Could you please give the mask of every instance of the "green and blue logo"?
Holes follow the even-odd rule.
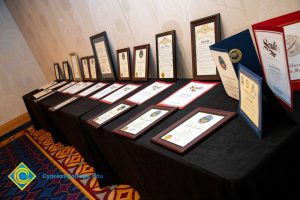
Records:
[[[22,161],[8,176],[8,178],[12,180],[14,183],[16,185],[22,190],[26,188],[36,177],[36,176]]]

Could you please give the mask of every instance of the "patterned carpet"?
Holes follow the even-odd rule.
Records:
[[[103,188],[99,186],[93,167],[89,166],[75,148],[71,146],[65,146],[59,143],[54,144],[50,133],[42,130],[36,131],[31,127],[26,130],[27,134],[11,142],[0,149],[0,175],[1,179],[0,184],[0,199],[56,199],[90,199],[113,200],[140,200],[138,192],[128,185],[115,185]],[[35,174],[36,178],[22,191],[7,177],[21,161]],[[46,175],[62,175],[66,175],[71,174],[75,178],[55,178],[47,180]]]

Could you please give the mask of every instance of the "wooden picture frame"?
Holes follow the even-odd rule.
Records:
[[[87,123],[97,129],[103,126],[111,121],[115,119],[126,112],[130,110],[136,106],[137,106],[137,104],[125,101],[121,101],[114,106],[110,107],[104,111],[98,114],[86,121],[86,123]],[[128,107],[124,109],[120,112],[109,118],[105,118],[107,119],[101,123],[94,122],[96,121],[94,120],[98,118],[98,117],[103,115],[118,107],[123,106],[123,105],[127,105]]]
[[[216,14],[216,15],[209,16],[201,19],[195,20],[190,22],[191,38],[192,61],[193,75],[193,79],[196,80],[220,80],[220,77],[217,69],[211,56],[209,46],[221,40],[221,35],[220,18],[220,14]],[[215,66],[215,74],[212,73],[214,73],[214,69],[210,69],[207,66],[204,73],[204,69],[201,70],[203,74],[199,74],[198,69],[198,64],[202,66],[203,66],[203,63],[202,64],[198,63],[197,54],[197,49],[203,53],[203,51],[208,51],[203,54],[207,54],[210,56],[205,60],[200,62],[203,62],[211,68],[213,66]],[[196,41],[196,30],[199,35],[199,40],[201,41]],[[200,47],[197,48],[197,42],[198,42],[202,45],[203,45],[200,50]],[[213,29],[209,25],[210,23],[214,23],[213,28],[215,30],[210,30]],[[215,38],[214,36],[214,41],[211,40],[213,40],[213,36],[212,36],[208,34],[214,33]],[[202,42],[201,40],[202,36],[204,38]]]
[[[170,149],[176,152],[181,154],[185,152],[192,147],[197,143],[219,128],[227,122],[237,114],[235,112],[231,112],[213,109],[201,107],[198,107],[198,108],[194,110],[173,124],[168,128],[151,139],[151,141],[152,141]],[[161,138],[166,136],[167,134],[187,121],[198,114],[199,113],[204,113],[208,115],[197,120],[198,123],[207,123],[212,120],[214,116],[222,116],[223,118],[215,123],[207,129],[185,145],[184,146],[180,146],[174,143],[168,141],[166,141],[171,139],[171,137],[163,139]],[[205,121],[200,121],[200,120],[204,120]],[[212,116],[210,117],[207,116]]]
[[[78,53],[73,52],[69,54],[70,58],[71,67],[72,67],[73,80],[76,81],[81,81],[82,79],[82,74],[80,65],[79,58],[77,54]]]
[[[156,34],[155,39],[156,37],[156,49],[157,69],[157,76],[159,80],[166,81],[174,81],[174,83],[177,79],[177,72],[176,53],[176,31],[174,30],[170,30],[172,31],[163,32],[165,33]],[[172,62],[172,68],[171,73],[172,73],[171,77],[164,77],[170,75],[170,68],[169,71],[166,69],[160,69],[162,68],[160,56],[159,54],[160,50],[160,44],[165,45],[161,47],[163,48],[167,51],[166,49],[168,48],[165,47],[169,47],[169,51],[171,50],[172,56],[171,60]],[[162,38],[163,37],[162,41],[159,41],[161,37]],[[167,63],[166,65],[170,64],[171,63]],[[171,37],[171,39],[168,38]],[[172,45],[171,46],[171,47],[168,46]],[[168,52],[164,52],[167,53],[169,53]],[[163,71],[166,70],[165,72]]]
[[[89,61],[90,76],[90,80],[92,81],[96,81],[94,82],[98,81],[98,71],[97,69],[95,56],[89,56],[87,57]]]
[[[162,121],[177,110],[177,108],[169,107],[165,107],[154,105],[152,105],[137,115],[133,117],[127,121],[117,128],[113,130],[113,132],[118,134],[132,139],[136,139],[139,137],[154,126],[161,122]],[[156,117],[158,114],[157,115],[157,110],[162,111],[162,110],[167,111],[166,113],[162,115],[158,118],[153,121],[150,125],[146,125],[143,129],[140,130],[135,134],[130,133],[123,130],[123,129],[127,127],[128,129],[128,125],[144,116],[148,114],[151,110],[155,110],[150,116],[151,118],[154,113],[156,113]]]
[[[116,51],[117,55],[118,71],[118,76],[119,80],[131,80],[131,71],[130,52],[130,48],[124,48]],[[126,66],[124,66],[127,71],[127,73],[125,69],[125,72],[122,71],[122,66],[127,64],[127,68]],[[127,62],[125,61],[126,57],[127,58]],[[128,74],[127,76],[125,75]],[[120,58],[121,56],[121,60]],[[122,61],[123,59],[123,63]]]
[[[61,80],[60,77],[60,71],[59,64],[58,63],[54,63],[54,69],[55,79],[56,81],[60,81]]]
[[[63,72],[62,68],[61,68],[59,63],[54,63],[54,68],[56,80],[62,81],[60,80],[65,80],[65,76]]]
[[[62,64],[65,77],[65,81],[66,80],[68,81],[73,80],[72,70],[68,61],[63,61]]]
[[[110,49],[106,32],[105,31],[90,37],[90,39],[95,58],[97,69],[98,67],[98,79],[102,81],[116,81],[116,77]],[[100,60],[102,61],[102,65],[101,66]],[[101,57],[98,56],[101,55]]]
[[[150,45],[148,44],[144,44],[146,45],[135,46],[133,52],[133,67],[132,80],[135,81],[146,81],[148,80],[149,68],[149,55]],[[145,51],[146,55],[145,62],[145,65],[143,71],[145,71],[144,76],[141,77],[135,76],[138,75],[138,70],[136,68],[138,67],[136,62],[138,58],[142,58]],[[138,52],[139,53],[139,57],[136,57],[136,53]]]
[[[89,56],[85,56],[87,57],[81,57],[82,74],[82,80],[86,81],[90,81],[91,79],[91,73],[89,61]]]

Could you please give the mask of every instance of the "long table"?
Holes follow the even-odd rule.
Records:
[[[118,181],[118,177],[138,190],[142,199],[268,199],[273,197],[287,199],[299,197],[296,185],[292,184],[290,180],[299,178],[299,157],[297,153],[299,149],[299,125],[293,122],[282,113],[275,109],[268,111],[267,115],[272,119],[266,130],[266,134],[262,139],[258,139],[243,119],[239,115],[230,121],[207,138],[198,144],[185,154],[180,155],[152,142],[150,139],[199,106],[237,112],[238,102],[227,96],[222,85],[218,85],[183,109],[173,114],[136,140],[132,140],[113,133],[113,129],[150,106],[159,102],[189,82],[189,80],[179,80],[165,91],[114,120],[102,127],[97,129],[86,123],[87,120],[111,106],[85,98],[77,101],[55,112],[45,110],[50,104],[41,103],[45,114],[55,128],[73,145],[84,153],[96,167],[110,181],[103,181],[109,184],[113,181]],[[52,99],[60,98],[53,95]]]

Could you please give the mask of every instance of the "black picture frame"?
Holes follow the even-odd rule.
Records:
[[[65,80],[69,81],[73,80],[73,76],[71,67],[68,61],[63,61],[62,64],[65,77]],[[67,70],[68,73],[66,73]],[[67,75],[68,74],[68,77]]]
[[[95,58],[96,64],[98,71],[98,79],[102,81],[116,81],[116,76],[114,66],[110,49],[106,32],[105,31],[90,37],[90,39],[91,43]],[[97,53],[96,44],[100,42],[104,42],[105,48],[106,53],[108,58],[109,66],[111,72],[107,74],[104,74],[101,68],[101,64],[100,64],[98,55]]]
[[[157,68],[157,76],[159,80],[166,81],[176,81],[177,79],[177,71],[176,54],[176,32],[175,30],[171,30],[171,31],[164,32],[159,34],[156,34],[155,39],[156,37],[156,50]],[[172,37],[172,49],[173,71],[173,77],[169,78],[164,78],[164,72],[160,73],[160,71],[159,46],[158,41],[160,37],[163,37],[168,36],[171,35]]]
[[[118,79],[121,80],[131,80],[131,65],[130,52],[130,48],[122,48],[124,49],[120,49],[116,51],[117,55],[118,71]],[[127,61],[128,77],[124,77],[122,72],[121,69],[121,64],[119,56],[121,54],[122,54],[122,58],[123,58],[123,54],[126,54],[127,56]]]
[[[140,113],[119,126],[119,127],[113,130],[113,132],[123,136],[127,137],[131,139],[136,139],[142,135],[156,125],[165,119],[177,110],[177,108],[171,107],[166,107],[154,105],[152,105],[144,110]],[[157,119],[158,120],[153,121],[153,123],[145,127],[136,134],[132,134],[122,130],[125,127],[132,122],[136,120],[152,109],[162,110],[166,110],[168,112]]]
[[[94,116],[85,122],[88,124],[92,126],[97,129],[103,126],[113,120],[120,116],[126,112],[134,108],[137,104],[125,101],[121,101],[114,106],[110,107],[102,112]],[[124,104],[128,106],[129,107],[125,109],[121,112],[120,112],[112,117],[113,118],[108,119],[102,123],[100,124],[94,121],[95,119],[109,111],[121,105],[122,104]]]
[[[55,80],[56,79],[58,81],[65,80],[65,77],[59,64],[60,63],[54,63]]]
[[[79,60],[78,54],[74,52],[73,52],[69,54],[70,58],[71,68],[72,68],[73,80],[76,81],[81,81],[82,79],[82,72]],[[77,63],[73,63],[72,57],[75,57],[75,62]],[[78,76],[80,77],[76,77],[76,69],[78,72]]]
[[[185,152],[191,148],[206,137],[222,126],[236,115],[236,113],[227,111],[213,109],[209,108],[199,107],[194,110],[181,119],[174,123],[169,127],[151,139],[151,141],[161,145],[181,154]],[[212,126],[206,130],[206,131],[199,135],[183,147],[167,141],[166,139],[161,139],[171,131],[176,128],[180,125],[188,120],[199,112],[202,112],[215,115],[223,116],[223,118]]]
[[[90,70],[90,80],[96,82],[98,81],[98,72],[96,64],[96,60],[95,56],[88,56],[89,65],[90,67],[89,66]]]
[[[146,45],[135,46],[133,50],[133,65],[132,80],[135,81],[146,81],[148,80],[149,72],[149,58],[150,44],[144,44]],[[146,51],[145,72],[145,76],[143,77],[136,77],[136,52],[139,51],[143,50],[144,48]]]
[[[197,62],[196,47],[195,30],[197,26],[204,25],[212,22],[214,23],[215,39],[215,43],[221,40],[221,36],[220,17],[220,13],[213,15],[201,19],[195,20],[190,22],[191,40],[192,59],[193,79],[196,80],[206,80],[211,81],[220,80],[220,78],[217,68],[216,70],[216,74],[214,75],[198,75],[197,70]]]
[[[82,74],[82,80],[86,81],[90,81],[91,79],[91,73],[89,60],[89,56],[85,56],[87,57],[81,57]],[[87,72],[88,74],[85,73],[84,66],[84,62],[86,62],[87,70]]]

